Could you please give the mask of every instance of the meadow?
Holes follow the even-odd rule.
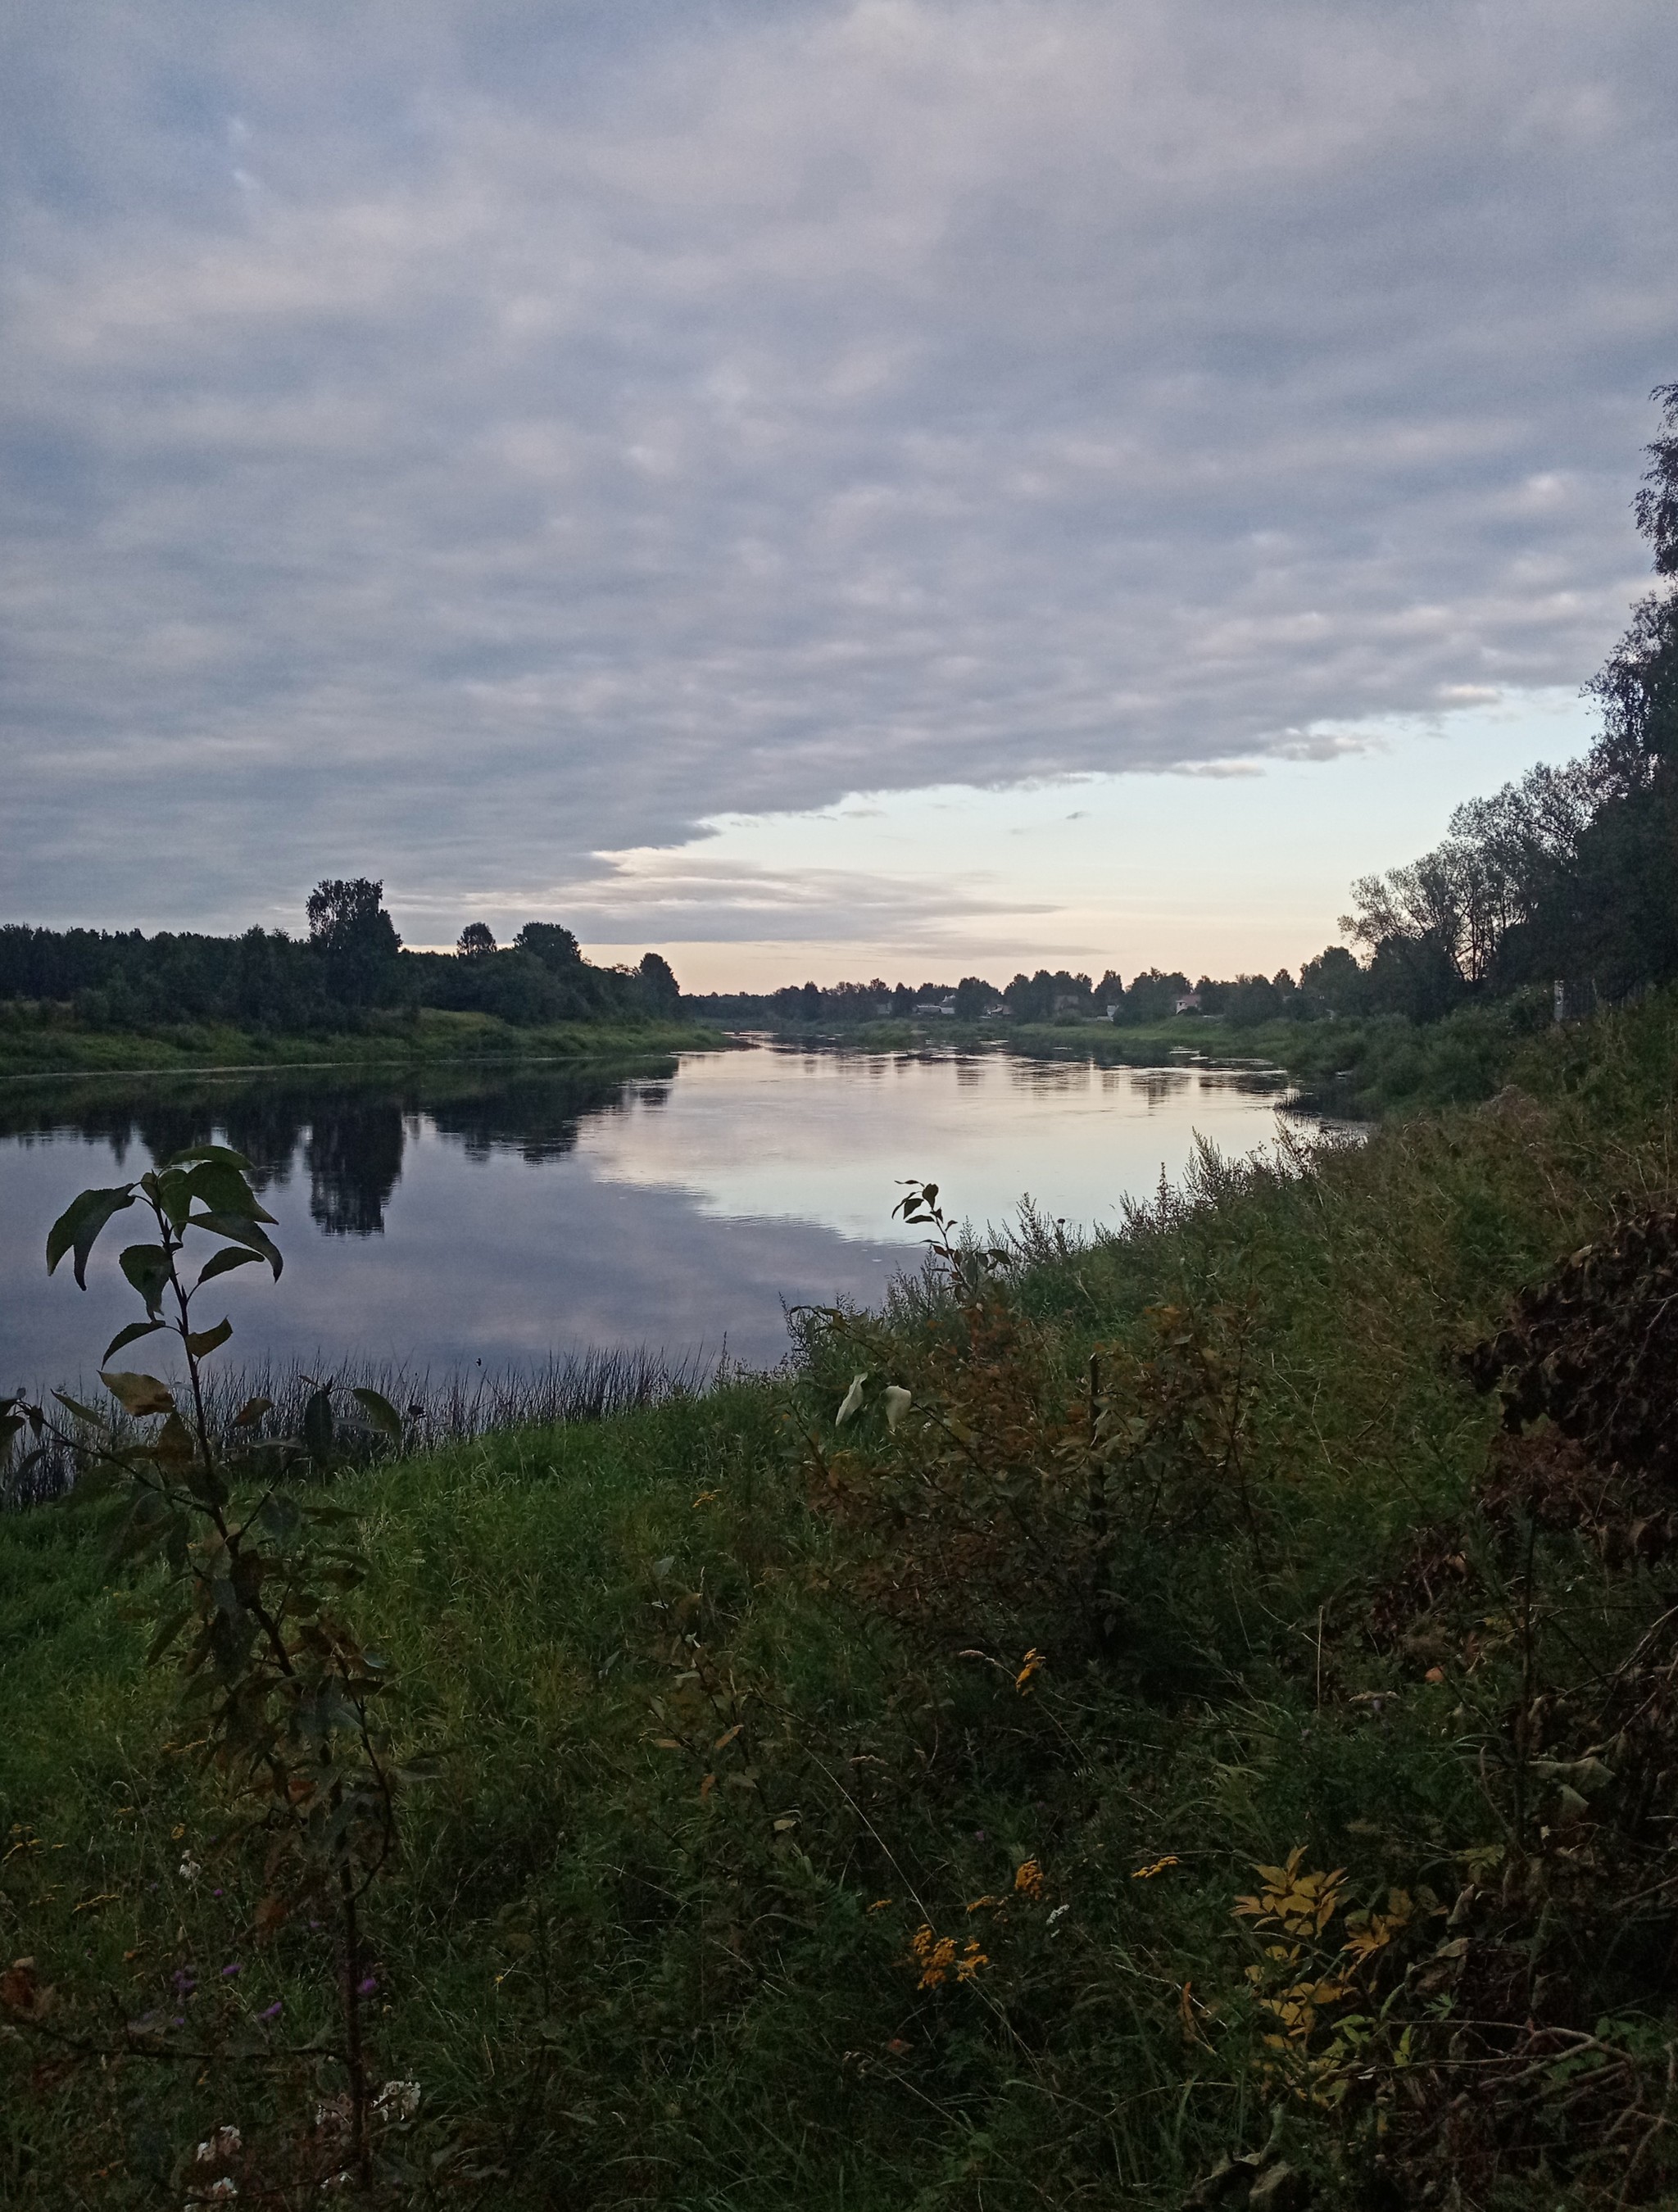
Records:
[[[1624,1380],[1613,1363],[1671,1327],[1678,1002],[1669,994],[1588,1024],[1496,1039],[1496,1094],[1243,1164],[1210,1155],[1113,1235],[1084,1242],[1032,1219],[988,1255],[927,1219],[935,1250],[883,1314],[807,1312],[782,1371],[685,1388],[607,1419],[496,1427],[296,1479],[351,1519],[364,1579],[344,1601],[388,1668],[400,1851],[367,1893],[358,2014],[380,2088],[369,2187],[342,2160],[341,1966],[325,1916],[265,1916],[262,1854],[232,1816],[239,1776],[203,1765],[170,1668],[146,1668],[161,1577],[108,1565],[122,1498],[76,1496],[0,1516],[0,2199],[25,2207],[319,2203],[324,2185],[392,2204],[879,2211],[1229,2204],[1592,2208],[1664,2200],[1675,2168],[1678,1759],[1669,1362]]]
[[[40,1001],[0,1001],[0,1078],[35,1074],[125,1073],[326,1066],[385,1066],[493,1059],[611,1059],[641,1053],[721,1048],[726,1042],[716,1030],[682,1021],[610,1021],[515,1024],[488,1014],[432,1008],[363,1014],[356,1027],[283,1033],[208,1021],[155,1022],[115,1029],[82,1022],[67,1007]]]

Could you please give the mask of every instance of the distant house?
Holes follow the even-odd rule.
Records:
[[[1108,1002],[1104,1009],[1105,1018],[1110,1023],[1116,1023],[1120,1018],[1123,1010],[1122,1002]]]
[[[930,1000],[916,1002],[913,1012],[919,1016],[939,1016],[953,1017],[956,1012],[955,1003],[952,997],[941,1001]]]
[[[1173,1012],[1177,1015],[1200,1012],[1201,1008],[1201,995],[1196,990],[1176,995],[1173,1006]]]

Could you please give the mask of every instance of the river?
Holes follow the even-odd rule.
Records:
[[[48,1224],[81,1188],[128,1181],[180,1146],[216,1137],[255,1161],[287,1266],[277,1286],[258,1267],[228,1279],[225,1301],[245,1359],[399,1360],[426,1369],[514,1367],[586,1348],[644,1347],[680,1357],[771,1364],[787,1350],[784,1306],[799,1301],[878,1303],[890,1273],[917,1263],[921,1234],[891,1218],[905,1177],[935,1177],[955,1214],[1001,1227],[1024,1200],[1084,1231],[1119,1222],[1123,1200],[1182,1172],[1198,1134],[1238,1155],[1274,1141],[1281,1078],[1187,1064],[1137,1071],[1003,1051],[863,1054],[757,1042],[744,1049],[616,1066],[544,1063],[380,1071],[15,1080],[0,1086],[0,1385],[42,1386],[90,1375],[108,1338],[138,1310],[115,1267],[126,1218],[112,1224],[80,1292],[64,1265],[49,1282],[42,1255]]]

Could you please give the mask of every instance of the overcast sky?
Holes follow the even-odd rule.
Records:
[[[4,792],[0,919],[293,928],[319,875],[374,873],[411,942],[451,941],[464,920],[565,916],[607,957],[661,945],[686,981],[1006,963],[1014,947],[1086,960],[1269,965],[1320,946],[1353,873],[1433,842],[1454,800],[1589,736],[1572,697],[1620,632],[1648,567],[1628,514],[1657,381],[1678,377],[1678,37],[1654,0],[82,0],[7,11],[0,43],[4,237],[0,431]]]

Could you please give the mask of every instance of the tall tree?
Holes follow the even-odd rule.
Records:
[[[401,941],[382,905],[382,882],[364,878],[321,880],[309,896],[307,908],[311,942],[323,956],[332,994],[350,1006],[390,1005],[400,991],[397,963]]]

